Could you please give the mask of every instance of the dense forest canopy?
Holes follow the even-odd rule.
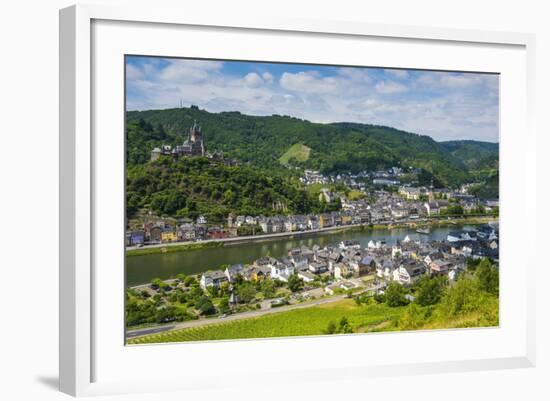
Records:
[[[221,222],[231,212],[241,215],[274,215],[278,210],[273,204],[283,207],[285,211],[295,214],[330,211],[339,209],[339,205],[326,204],[319,201],[318,197],[309,193],[301,183],[293,177],[268,173],[256,167],[242,165],[236,166],[226,166],[220,163],[214,164],[205,157],[173,159],[168,156],[152,162],[128,167],[127,182],[127,213],[130,218],[141,208],[150,209],[160,215],[195,218],[202,214],[213,222]]]

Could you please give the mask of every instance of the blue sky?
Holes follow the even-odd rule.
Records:
[[[345,121],[385,125],[433,137],[437,140],[469,139],[498,142],[498,76],[487,74],[444,72],[355,67],[341,67],[295,64],[201,60],[132,56],[127,58],[126,70],[127,84],[127,110],[160,109],[178,107],[181,101],[184,106],[196,105],[211,112],[236,111],[252,115],[283,114],[323,123]]]

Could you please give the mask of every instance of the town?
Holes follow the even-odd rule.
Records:
[[[403,300],[408,303],[415,302],[415,284],[424,277],[438,277],[449,283],[456,281],[460,275],[483,260],[488,260],[498,269],[499,228],[497,224],[485,224],[474,229],[451,231],[443,241],[427,241],[413,240],[408,236],[392,245],[383,240],[371,240],[364,249],[358,242],[345,240],[333,245],[292,248],[285,257],[277,258],[265,256],[247,265],[241,264],[228,265],[221,269],[208,271],[198,275],[180,275],[174,279],[167,280],[153,279],[151,283],[133,287],[128,290],[133,298],[146,299],[152,297],[158,304],[152,311],[156,323],[183,322],[177,326],[167,326],[166,330],[192,325],[212,323],[211,317],[238,319],[286,310],[303,305],[316,305],[340,300],[344,297],[383,297],[390,284],[404,289]],[[128,326],[143,324],[147,317],[142,310],[129,315]],[[169,304],[181,302],[187,305],[186,313],[182,314]],[[128,333],[130,338],[148,333],[150,329],[139,329]]]
[[[164,218],[156,216],[145,216],[139,226],[126,232],[126,247],[135,247],[193,241],[218,240],[232,238],[285,233],[310,232],[361,225],[389,225],[403,223],[417,224],[428,219],[438,219],[469,216],[498,216],[498,200],[481,200],[463,190],[458,192],[445,189],[407,186],[400,186],[396,192],[380,189],[370,192],[370,197],[363,191],[361,199],[351,200],[326,188],[321,189],[319,196],[325,203],[338,202],[341,210],[321,214],[305,215],[248,216],[229,214],[225,225],[210,224],[205,216],[200,216],[194,221],[188,218]]]

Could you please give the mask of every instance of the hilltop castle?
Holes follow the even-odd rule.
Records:
[[[158,159],[162,155],[171,155],[175,158],[182,156],[193,157],[206,156],[206,148],[201,126],[195,121],[188,134],[188,139],[184,141],[184,143],[173,148],[169,145],[162,145],[161,148],[154,148],[151,152],[151,160],[153,161]]]

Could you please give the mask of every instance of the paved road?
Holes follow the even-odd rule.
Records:
[[[127,337],[132,338],[185,328],[198,327],[206,325],[224,323],[228,321],[233,321],[245,319],[298,309],[339,301],[345,299],[346,295],[339,295],[330,297],[318,299],[297,304],[284,306],[263,310],[259,310],[234,314],[222,319],[218,318],[206,318],[164,326],[127,331]]]
[[[127,338],[133,338],[133,337],[149,335],[156,334],[166,331],[174,329],[175,325],[171,325],[169,326],[163,326],[153,327],[129,331],[126,334]]]

